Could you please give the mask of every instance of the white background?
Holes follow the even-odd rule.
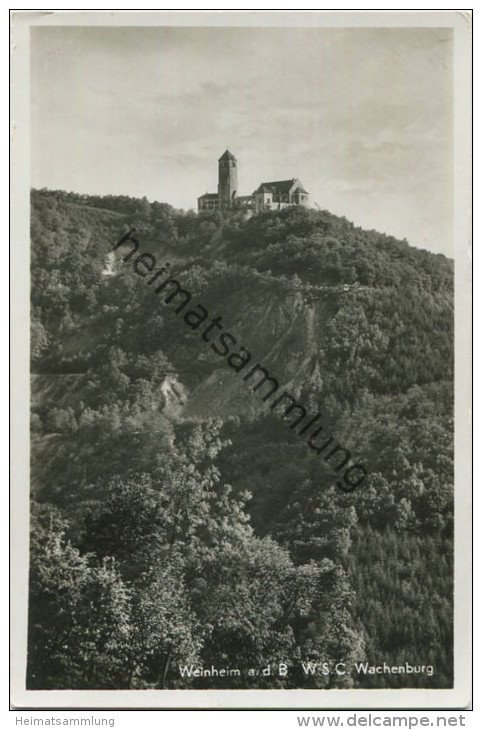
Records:
[[[8,699],[8,655],[6,649],[8,639],[7,598],[1,602],[4,636],[0,679],[1,677],[2,701],[0,710],[7,727],[32,727],[20,723],[20,719],[34,718],[41,719],[54,718],[58,720],[70,717],[97,717],[114,718],[116,728],[144,727],[149,728],[186,728],[195,727],[224,728],[228,725],[234,729],[245,727],[247,723],[254,728],[299,728],[297,717],[306,716],[340,717],[343,727],[350,727],[347,720],[356,714],[359,721],[361,716],[384,717],[410,717],[415,718],[428,717],[433,726],[438,727],[436,718],[444,716],[447,721],[449,717],[456,718],[457,723],[450,726],[474,728],[481,726],[482,714],[480,692],[476,691],[481,689],[479,663],[480,629],[478,625],[478,610],[481,606],[478,593],[478,585],[476,581],[475,590],[474,633],[475,637],[474,648],[474,711],[456,710],[452,711],[442,710],[403,710],[381,711],[371,710],[356,712],[352,710],[342,712],[317,710],[259,711],[125,711],[106,712],[91,710],[69,712],[52,710],[38,711],[9,710]],[[7,488],[8,474],[5,468],[4,491],[5,506],[0,515],[3,522],[0,534],[3,542],[2,553],[5,557],[2,562],[5,571],[4,586],[8,584],[8,564],[6,558],[8,551],[7,535],[8,531],[8,519]],[[477,528],[478,507],[480,502],[478,486],[481,481],[481,470],[476,458],[474,472],[475,556],[480,555],[480,532]],[[6,314],[8,310],[7,294],[8,286],[6,264],[0,274],[6,280],[0,290],[1,303],[0,310],[6,338],[8,323]],[[5,407],[2,409],[6,420],[8,410],[6,406],[8,374],[6,359],[0,365],[3,369],[3,378]],[[0,198],[5,206],[4,219],[8,217],[7,203],[8,197],[7,160],[5,159],[4,195]],[[474,130],[480,129],[479,119],[478,98],[475,94],[474,105]],[[474,75],[477,81],[477,71],[479,67],[479,55],[476,43],[474,43]],[[3,25],[4,38],[3,49],[8,49],[8,27],[5,21]],[[477,316],[480,296],[475,286],[475,313]],[[476,134],[474,157],[475,164],[480,160]],[[477,341],[474,343],[475,355],[475,373],[479,363]],[[3,464],[7,464],[8,459],[5,440]],[[474,389],[476,403],[480,387],[475,382]],[[478,190],[476,185],[475,190],[475,209],[477,213]],[[8,78],[5,62],[2,67],[7,84]],[[470,571],[470,556],[467,555],[466,570]],[[478,262],[476,258],[475,274],[478,274]],[[477,216],[475,216],[475,235],[477,232]],[[357,724],[356,727],[370,727],[366,725]],[[467,379],[470,365],[467,361]],[[12,246],[12,258],[16,254]],[[429,9],[426,4],[420,9]],[[8,92],[5,84],[5,99]],[[10,285],[15,288],[15,279]],[[438,726],[444,727],[443,720]],[[6,421],[4,428],[6,434],[7,426]],[[480,434],[476,429],[476,438]],[[461,715],[464,726],[460,723]],[[190,10],[198,10],[196,6]],[[454,10],[448,6],[446,10]],[[476,234],[474,240],[479,240]],[[11,337],[15,337],[14,330]]]

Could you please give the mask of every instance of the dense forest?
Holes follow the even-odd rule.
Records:
[[[451,687],[453,682],[452,611],[453,493],[453,262],[375,231],[366,231],[326,211],[293,208],[256,215],[182,212],[168,205],[120,196],[89,196],[38,189],[31,194],[31,542],[27,686],[32,689],[264,688]],[[133,226],[142,249],[171,264],[171,274],[242,340],[297,398],[322,412],[324,426],[364,460],[370,474],[360,488],[348,495],[336,488],[333,472],[233,374],[141,279],[113,246]],[[356,670],[358,663],[433,666],[433,672],[365,674]],[[239,669],[213,677],[192,669]],[[310,661],[319,667],[313,674],[303,668]]]

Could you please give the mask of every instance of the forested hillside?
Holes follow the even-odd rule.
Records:
[[[28,682],[29,688],[212,688],[452,687],[453,411],[453,262],[375,231],[366,231],[328,212],[294,208],[254,216],[186,213],[160,203],[115,196],[98,197],[44,190],[31,192],[32,333],[31,550]],[[322,414],[323,427],[362,459],[370,475],[356,491],[343,494],[326,464],[175,313],[145,282],[112,246],[133,226],[142,251],[152,253],[211,314],[221,315],[225,326],[298,399]],[[354,667],[362,662],[433,666],[433,673],[363,674]],[[239,673],[199,677],[184,668],[239,668]],[[330,670],[305,673],[302,664],[311,661]],[[345,663],[346,674],[335,672],[337,663]]]

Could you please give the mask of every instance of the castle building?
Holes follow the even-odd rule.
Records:
[[[294,178],[290,180],[267,182],[262,183],[253,194],[256,210],[278,210],[291,205],[309,205],[309,195],[303,186],[299,179]]]
[[[309,207],[309,195],[298,178],[293,178],[289,180],[266,182],[261,183],[252,195],[238,196],[237,161],[233,154],[227,149],[218,161],[218,193],[206,193],[198,198],[198,211],[206,211],[237,209],[245,209],[257,212],[272,210],[280,210],[291,205],[300,205]]]

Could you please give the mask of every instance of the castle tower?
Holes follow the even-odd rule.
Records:
[[[219,205],[220,209],[230,208],[238,192],[237,171],[237,161],[233,154],[226,150],[224,154],[219,158],[218,163],[219,176],[218,177],[218,189]]]

